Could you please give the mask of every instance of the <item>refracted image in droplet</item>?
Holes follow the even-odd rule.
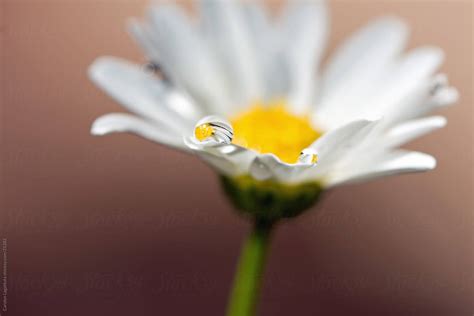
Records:
[[[298,160],[300,163],[313,164],[317,164],[319,159],[319,157],[316,151],[317,150],[315,150],[311,148],[305,148],[301,153]]]
[[[225,120],[216,116],[207,116],[200,120],[195,126],[194,135],[197,140],[201,142],[213,142],[221,144],[231,144],[233,137],[233,130],[231,125]]]

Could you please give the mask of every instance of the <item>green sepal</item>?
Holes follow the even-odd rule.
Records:
[[[268,221],[272,222],[284,218],[289,218],[297,216],[315,204],[318,200],[323,190],[322,186],[315,182],[308,182],[300,184],[289,184],[279,183],[271,180],[259,181],[247,175],[235,177],[220,176],[225,193],[240,212],[258,220]]]

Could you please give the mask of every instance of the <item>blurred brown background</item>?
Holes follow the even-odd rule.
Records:
[[[95,138],[89,135],[89,126],[98,115],[122,109],[89,82],[86,75],[87,66],[99,55],[110,54],[142,62],[141,54],[123,28],[127,16],[141,16],[147,4],[147,0],[55,0],[2,0],[1,22],[2,180],[1,236],[8,238],[8,311],[4,315],[222,315],[241,241],[248,228],[248,224],[236,216],[221,193],[213,172],[193,157],[178,153],[126,134]],[[332,20],[330,51],[348,34],[371,18],[383,14],[397,14],[412,25],[411,47],[422,44],[435,44],[445,49],[448,58],[442,70],[460,91],[461,102],[443,112],[449,119],[448,127],[409,145],[438,157],[438,167],[434,172],[393,178],[334,190],[318,208],[291,222],[280,226],[275,235],[260,308],[261,315],[428,315],[458,316],[473,314],[473,95],[472,59],[473,7],[472,1],[346,1],[331,2]]]

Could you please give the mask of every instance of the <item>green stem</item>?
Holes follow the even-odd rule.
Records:
[[[254,316],[255,312],[262,278],[266,255],[268,251],[271,231],[274,223],[257,221],[255,224],[242,249],[235,276],[233,287],[230,298],[227,311],[227,316]]]

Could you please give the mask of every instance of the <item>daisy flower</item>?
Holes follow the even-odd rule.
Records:
[[[431,112],[454,102],[459,98],[457,91],[449,86],[445,75],[436,73],[443,60],[443,52],[438,47],[424,46],[404,52],[408,36],[407,26],[396,17],[381,17],[369,23],[346,39],[325,64],[321,63],[328,37],[329,19],[325,3],[317,1],[289,1],[277,16],[272,18],[259,3],[209,0],[198,3],[196,18],[191,18],[175,4],[152,6],[143,20],[130,20],[127,28],[150,62],[147,67],[114,57],[100,57],[89,68],[90,79],[133,114],[111,113],[98,118],[93,124],[91,131],[95,136],[119,132],[133,133],[155,142],[197,155],[215,169],[222,178],[223,187],[237,208],[257,219],[255,233],[251,235],[244,249],[228,315],[250,315],[253,310],[258,283],[250,281],[252,275],[257,276],[264,257],[270,227],[261,223],[272,223],[281,218],[295,216],[311,206],[325,189],[343,184],[364,181],[394,174],[432,170],[437,161],[429,154],[399,149],[405,143],[444,126],[447,120],[441,116],[429,116]]]

